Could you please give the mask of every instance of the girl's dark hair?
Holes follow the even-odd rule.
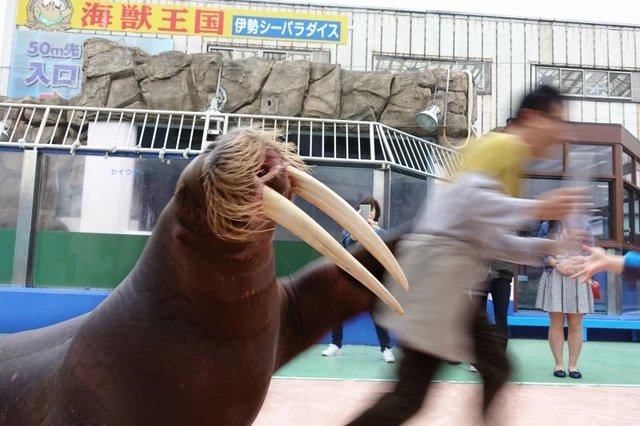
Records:
[[[562,229],[562,225],[561,221],[557,220],[549,220],[548,223],[548,235],[551,235],[560,232]]]
[[[377,222],[378,221],[381,214],[380,206],[378,202],[375,198],[371,197],[367,197],[360,202],[359,205],[368,205],[372,208],[375,209],[375,214],[373,220]]]

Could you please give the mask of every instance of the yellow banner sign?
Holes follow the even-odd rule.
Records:
[[[103,1],[71,0],[19,0],[16,24],[33,29],[49,31],[88,30],[215,37],[244,38],[298,42],[310,42],[340,44],[347,44],[347,16],[257,11],[156,4],[128,3],[119,3]]]

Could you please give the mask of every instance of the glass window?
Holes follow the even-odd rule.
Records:
[[[223,59],[236,59],[259,58],[263,58],[271,60],[304,60],[327,63],[330,63],[330,52],[320,51],[299,51],[271,50],[265,51],[258,49],[223,47],[210,43],[207,47],[207,52],[217,52],[222,54]]]
[[[537,85],[547,85],[555,88],[560,90],[560,70],[557,68],[549,68],[537,67]]]
[[[622,158],[622,170],[623,178],[629,182],[633,182],[632,178],[633,168],[633,158],[625,151],[623,151]]]
[[[285,52],[277,52],[269,51],[267,52],[263,52],[263,58],[271,60],[283,60],[287,58],[287,53]]]
[[[396,172],[391,172],[390,195],[390,229],[403,225],[413,220],[419,211],[427,196],[428,191],[432,178],[422,179]]]
[[[579,154],[584,153],[592,154],[592,158],[589,158],[590,164],[586,165],[589,169],[588,171],[590,175],[613,175],[612,157],[613,151],[613,146],[599,145],[577,144],[571,144],[569,147],[569,151],[567,165],[569,172],[574,172],[586,171],[584,170],[575,170],[576,164],[580,167],[585,167]]]
[[[590,186],[592,193],[594,205],[589,215],[588,221],[595,238],[606,240],[612,238],[611,225],[610,221],[612,181],[591,181]],[[523,178],[521,181],[521,187],[522,197],[527,198],[535,198],[545,192],[559,188],[563,185],[563,180],[555,178]],[[536,236],[541,222],[536,221],[523,230],[522,235]]]
[[[625,242],[633,244],[640,244],[640,191],[638,191],[629,186],[625,185],[623,192],[624,199],[623,202],[623,233]]]
[[[323,166],[317,166],[313,168],[313,176],[329,187],[356,209],[360,200],[373,195],[374,174],[373,169]],[[320,256],[317,251],[284,228],[278,224],[275,231],[274,242],[276,253],[276,272],[278,276],[288,275],[298,270],[306,264]],[[294,197],[294,203],[306,213],[339,242],[342,241],[342,228],[338,223],[316,207],[300,197]],[[383,205],[383,200],[378,199],[379,204]],[[383,223],[385,219],[381,216],[379,220]]]
[[[586,95],[594,97],[607,97],[609,92],[608,87],[608,73],[603,71],[591,71],[589,70],[585,72],[585,77]]]
[[[373,69],[376,71],[395,72],[414,72],[424,68],[439,68],[450,69],[456,71],[467,70],[471,72],[476,90],[478,94],[488,94],[489,87],[485,87],[485,78],[490,76],[485,75],[485,63],[480,61],[445,61],[422,58],[411,58],[382,55],[373,55]]]
[[[230,60],[233,59],[244,59],[258,57],[262,56],[260,50],[249,50],[247,49],[239,50],[228,48],[221,48],[215,45],[208,45],[208,52],[216,52],[222,54],[222,58]]]
[[[156,158],[99,157],[86,155],[43,154],[42,188],[37,215],[38,221],[34,267],[34,286],[88,288],[113,288],[129,273],[137,260],[158,217],[173,194],[177,180],[188,161],[175,159],[163,162]]]
[[[636,161],[636,165],[635,170],[636,168],[635,182],[636,186],[640,186],[640,161]]]
[[[633,238],[634,244],[640,244],[640,194],[634,191],[633,210],[633,219],[634,217],[633,226]]]
[[[533,172],[556,173],[563,173],[563,156],[564,148],[562,144],[559,144],[552,147],[549,154],[549,158],[544,160],[531,160],[525,168],[526,171]]]
[[[362,199],[373,195],[373,170],[364,168],[335,167],[325,166],[315,166],[313,169],[313,176],[330,188],[355,208]],[[295,197],[293,202],[324,228],[330,234],[339,241],[341,241],[342,227],[336,222],[316,207],[300,197]],[[274,239],[280,241],[300,241],[297,237],[279,225],[276,230]],[[377,201],[382,204],[382,200]]]
[[[599,70],[591,70],[573,69],[549,67],[538,67],[536,69],[536,79],[537,85],[545,84],[560,90],[563,94],[573,96],[624,98],[628,99],[632,97],[632,80],[631,73],[627,72],[618,72]]]
[[[23,157],[22,152],[15,152],[1,151],[0,156],[0,202],[0,283],[11,283],[12,281],[18,211],[20,188],[21,184]]]
[[[42,184],[43,188],[38,211],[38,231],[59,231],[112,234],[148,233],[152,231],[160,214],[172,197],[178,180],[188,161],[175,159],[163,162],[155,158],[131,158],[115,157],[106,159],[93,156],[79,155],[73,156],[54,154],[45,154]]]
[[[5,229],[10,229],[15,232],[18,214],[19,196],[22,172],[23,156],[22,152],[18,152],[0,151],[0,200],[3,200],[0,204],[0,230]]]
[[[567,70],[563,69],[561,72],[561,83],[562,81],[561,90],[562,94],[571,95],[583,95],[584,84],[583,77],[583,70]]]
[[[589,225],[593,234],[596,239],[611,239],[611,226],[609,218],[611,209],[610,204],[612,183],[608,181],[595,181],[590,184],[594,201],[594,207],[588,219]],[[518,265],[518,310],[534,309],[540,279],[543,272],[543,267],[524,265]],[[547,191],[561,187],[563,183],[562,179],[526,178],[521,180],[523,197],[534,198]],[[542,221],[533,221],[521,231],[519,235],[537,237]],[[606,303],[597,308],[601,311],[606,310]],[[606,277],[601,279],[606,280]]]
[[[612,197],[611,196],[613,182],[607,181],[595,181],[590,184],[592,191],[594,205],[588,220],[592,231],[595,238],[603,240],[607,240],[612,239],[611,223],[610,220]]]
[[[550,190],[556,189],[560,187],[562,182],[560,179],[552,178],[522,178],[521,181],[521,193],[523,197],[528,198],[533,198],[537,197],[541,194]]]
[[[609,86],[610,90],[609,95],[612,97],[616,97],[631,98],[632,94],[632,89],[631,74],[629,73],[609,72]]]
[[[631,191],[625,188],[623,192],[623,232],[624,240],[627,244],[632,242],[632,223],[630,219],[632,210],[631,206],[632,196]]]

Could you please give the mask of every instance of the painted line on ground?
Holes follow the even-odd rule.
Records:
[[[583,383],[538,382],[519,382],[509,381],[508,384],[527,386],[561,386],[574,387],[578,386],[587,387],[615,387],[636,388],[640,388],[640,384],[605,384]],[[372,382],[396,382],[398,379],[375,379],[353,378],[339,378],[317,377],[285,376],[273,376],[272,379],[287,380],[298,380],[321,381],[349,381]],[[433,380],[432,383],[470,384],[481,384],[481,381],[465,381],[443,380]]]

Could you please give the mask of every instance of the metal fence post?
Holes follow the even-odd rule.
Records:
[[[391,206],[391,170],[388,164],[385,164],[384,168],[378,172],[383,175],[383,204],[382,208],[383,220],[383,225],[384,229],[390,230],[392,222],[391,221],[392,217]]]
[[[12,284],[33,287],[33,280],[34,253],[38,216],[38,209],[40,198],[42,164],[43,158],[36,149],[24,151],[21,177],[16,233],[12,279]]]

